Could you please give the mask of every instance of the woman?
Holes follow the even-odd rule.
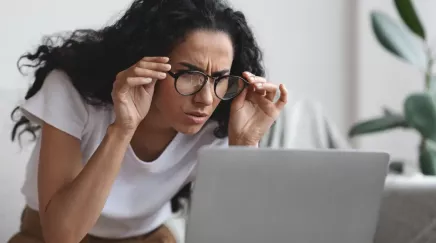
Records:
[[[122,17],[113,25],[100,30],[78,30],[57,45],[54,38],[49,39],[34,52],[23,57],[33,63],[26,65],[36,68],[35,81],[25,97],[26,101],[20,108],[24,115],[17,123],[13,131],[13,138],[19,133],[40,131],[35,149],[30,159],[23,191],[27,205],[23,213],[21,229],[9,243],[45,242],[49,243],[110,242],[174,242],[174,238],[164,224],[171,215],[171,198],[187,193],[187,185],[194,180],[197,150],[204,146],[255,146],[273,123],[286,103],[287,93],[283,84],[278,87],[261,77],[265,73],[261,63],[261,53],[242,13],[234,11],[223,2],[215,0],[136,0]],[[177,209],[177,200],[173,200],[173,211]],[[280,93],[278,100],[273,99],[279,89]]]

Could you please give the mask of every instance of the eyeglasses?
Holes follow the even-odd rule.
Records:
[[[169,71],[168,74],[172,76],[175,80],[175,88],[178,93],[184,96],[188,96],[193,95],[199,92],[205,85],[210,77],[214,82],[214,92],[217,97],[222,100],[229,100],[234,98],[240,94],[246,86],[250,83],[243,78],[238,76],[228,75],[217,77],[212,77],[202,72],[193,70],[184,70],[176,73]]]

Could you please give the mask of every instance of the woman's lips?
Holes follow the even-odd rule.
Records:
[[[185,113],[186,117],[187,121],[194,124],[202,124],[206,122],[209,116],[207,114],[203,113],[197,113],[193,112],[191,113]]]

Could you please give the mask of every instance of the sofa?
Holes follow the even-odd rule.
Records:
[[[389,175],[386,180],[384,193],[382,201],[377,229],[374,239],[374,243],[432,243],[436,242],[436,177],[426,176],[417,173],[413,175]]]

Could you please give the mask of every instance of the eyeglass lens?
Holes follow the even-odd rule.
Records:
[[[239,77],[235,76],[224,76],[216,80],[215,87],[214,91],[218,98],[226,100],[231,99],[235,97],[242,91],[245,86],[245,81]],[[204,83],[209,79],[205,75],[199,72],[188,72],[183,74],[178,77],[176,83],[176,87],[177,91],[183,95],[191,95],[199,91],[204,85]]]

